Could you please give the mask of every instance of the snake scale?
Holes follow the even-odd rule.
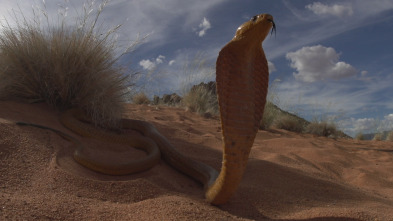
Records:
[[[161,157],[173,167],[202,183],[206,191],[205,196],[208,202],[214,205],[218,205],[226,203],[236,190],[241,180],[248,161],[248,157],[256,135],[263,113],[266,100],[269,73],[267,61],[261,44],[270,31],[276,31],[272,16],[268,14],[259,14],[240,26],[232,40],[223,47],[219,53],[216,64],[216,87],[220,112],[223,142],[223,154],[222,167],[220,172],[205,164],[194,160],[178,152],[166,138],[158,132],[152,124],[144,121],[125,119],[121,120],[122,128],[137,130],[145,136],[133,136],[121,134],[117,134],[94,128],[83,115],[76,109],[69,110],[61,114],[60,119],[64,126],[81,136],[92,137],[106,141],[124,144],[143,150],[148,154],[145,158],[125,163],[110,162],[105,164],[83,154],[83,146],[76,140],[60,131],[42,126],[38,126],[44,129],[50,129],[64,137],[76,143],[77,147],[74,153],[74,159],[83,166],[102,173],[113,175],[123,175],[146,170],[157,164]],[[19,125],[37,126],[20,122]]]

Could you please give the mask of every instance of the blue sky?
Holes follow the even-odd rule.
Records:
[[[186,85],[214,79],[215,60],[220,49],[233,37],[237,27],[254,15],[264,13],[273,15],[277,28],[277,34],[269,37],[262,44],[269,61],[271,85],[270,97],[280,106],[310,120],[317,118],[334,119],[340,128],[351,135],[361,132],[370,132],[393,129],[393,1],[389,0],[292,1],[286,0],[201,0],[197,1],[185,0],[111,0],[100,17],[100,21],[105,29],[122,24],[118,37],[119,46],[123,46],[130,42],[148,35],[131,54],[124,56],[122,60],[131,69],[142,73],[138,83],[147,94],[160,94],[172,92],[182,93]],[[75,18],[76,10],[81,11],[84,1],[74,0],[46,0],[45,6],[50,16],[67,11],[67,19]],[[8,19],[10,10],[19,8],[16,1],[26,17],[32,16],[32,5],[42,5],[42,1],[1,0],[0,5],[0,14]],[[96,0],[95,7],[100,2]]]

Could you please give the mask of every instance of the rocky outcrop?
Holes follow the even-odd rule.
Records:
[[[194,85],[191,89],[191,91],[196,91],[202,89],[202,88],[208,91],[213,95],[216,95],[216,82],[212,81],[211,81],[207,83],[202,82],[199,84],[198,85]]]
[[[170,106],[175,106],[180,105],[183,99],[182,97],[175,93],[171,94],[166,94],[162,95],[162,97],[155,95],[154,94],[153,100],[153,104],[155,105],[162,104]],[[216,96],[216,82],[212,81],[211,81],[207,83],[202,82],[199,84],[195,85],[191,87],[190,92],[206,91],[210,93],[211,95]]]
[[[160,104],[164,104],[170,106],[174,106],[179,105],[182,100],[182,97],[175,93],[171,94],[164,94],[161,99],[160,97],[155,95],[153,99],[153,103],[156,105]]]

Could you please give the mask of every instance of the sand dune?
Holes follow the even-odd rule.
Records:
[[[141,157],[144,153],[119,145],[108,144],[80,137],[65,129],[58,120],[58,113],[43,104],[24,104],[13,102],[0,102],[0,220],[82,220],[293,220],[393,220],[393,142],[358,141],[342,139],[335,140],[311,135],[293,133],[282,130],[259,131],[250,158],[246,173],[238,191],[228,204],[218,207],[212,206],[205,202],[202,186],[172,168],[162,161],[149,171],[127,176],[107,176],[93,172],[74,162],[72,158],[73,144],[52,132],[36,128],[18,126],[14,122],[22,121],[40,124],[64,131],[76,137],[91,148],[105,149],[109,145],[120,150],[126,150],[125,155],[131,157]],[[207,119],[179,108],[128,105],[126,118],[142,119],[152,123],[183,153],[219,169],[221,162],[221,133],[218,119]]]

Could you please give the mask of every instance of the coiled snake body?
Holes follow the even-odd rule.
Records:
[[[119,175],[132,173],[149,169],[159,161],[161,154],[165,161],[175,168],[202,183],[205,188],[207,201],[215,205],[226,203],[236,190],[242,178],[248,159],[249,153],[253,144],[263,113],[268,85],[268,64],[263,50],[261,46],[262,42],[269,33],[270,29],[275,27],[272,16],[268,14],[260,14],[240,26],[232,40],[220,51],[216,65],[216,76],[217,90],[224,145],[222,167],[220,172],[207,165],[189,158],[177,151],[164,136],[159,133],[151,124],[143,121],[122,119],[121,123],[123,128],[139,130],[145,136],[130,136],[113,134],[96,129],[88,124],[81,122],[87,120],[75,109],[67,111],[60,116],[61,121],[66,127],[83,136],[94,137],[102,140],[126,144],[144,150],[149,154],[146,158],[124,164],[113,163],[105,164],[83,154],[83,147],[79,145],[74,153],[74,159],[79,163],[93,170],[110,175]],[[63,133],[58,131],[54,132]]]

